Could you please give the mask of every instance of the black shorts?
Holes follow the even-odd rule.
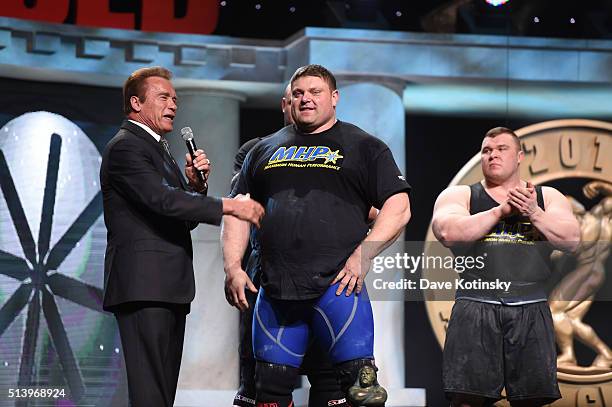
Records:
[[[481,396],[493,401],[501,399],[501,392],[505,386],[508,400],[538,399],[547,404],[561,397],[557,383],[556,366],[556,352],[553,321],[547,301],[513,306],[480,302],[469,300],[457,300],[453,308],[447,331],[443,359],[443,385],[446,395],[449,399],[456,393]]]

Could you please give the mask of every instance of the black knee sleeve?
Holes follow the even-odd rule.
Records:
[[[246,297],[249,304],[249,309],[241,313],[240,318],[240,341],[239,345],[240,367],[240,386],[234,399],[233,406],[244,407],[255,407],[255,399],[256,395],[255,384],[255,359],[253,353],[252,337],[251,333],[252,329],[253,310],[256,298],[255,294],[247,290]]]
[[[233,405],[240,407],[255,407],[256,390],[255,387],[255,359],[240,359],[240,386],[234,399]]]
[[[338,381],[342,390],[345,395],[349,388],[354,385],[357,379],[360,368],[364,366],[372,366],[376,370],[377,370],[372,359],[355,359],[347,362],[343,362],[335,366],[336,373]]]
[[[300,369],[289,366],[257,361],[255,379],[256,383],[257,403],[257,407],[289,407],[293,406],[292,399],[292,394]]]
[[[248,309],[240,313],[239,332],[239,356],[241,359],[251,359],[254,365],[254,359],[252,339],[252,332],[253,314],[254,306],[256,301],[257,295],[247,290],[245,294],[249,307]]]
[[[308,373],[308,379],[311,385],[309,393],[309,400],[308,407],[327,407],[331,406],[336,407],[344,407],[348,406],[345,396],[341,389],[336,376],[336,372],[331,368],[323,368],[319,369],[311,369]]]

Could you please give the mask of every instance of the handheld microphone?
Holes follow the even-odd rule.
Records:
[[[189,127],[183,127],[180,132],[183,139],[186,143],[187,147],[192,159],[195,159],[195,153],[197,149],[194,140],[192,129]],[[206,186],[206,178],[204,172],[200,170],[196,170],[199,180]]]

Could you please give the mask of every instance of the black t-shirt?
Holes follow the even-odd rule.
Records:
[[[234,159],[233,167],[233,171],[232,175],[234,176],[239,173],[243,165],[246,156],[255,145],[261,140],[266,137],[259,137],[247,141],[240,147]]]
[[[266,214],[256,235],[260,252],[261,284],[269,297],[281,299],[309,299],[318,297],[324,292],[350,255],[366,236],[368,229],[367,217],[370,207],[381,208],[388,197],[400,192],[408,192],[410,187],[402,175],[385,143],[353,125],[338,121],[329,130],[315,134],[302,134],[293,126],[287,126],[271,136],[260,141],[247,156],[231,195],[251,193],[251,197],[265,206]]]

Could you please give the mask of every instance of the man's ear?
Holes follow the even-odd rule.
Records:
[[[332,92],[332,107],[334,107],[335,108],[339,100],[339,93],[338,89],[337,89]]]
[[[290,99],[285,98],[287,97],[282,97],[281,102],[281,110],[284,114],[286,108],[288,108],[290,103]]]
[[[138,96],[133,95],[133,96],[130,97],[130,104],[133,111],[138,113],[142,109],[140,100],[139,100]]]

